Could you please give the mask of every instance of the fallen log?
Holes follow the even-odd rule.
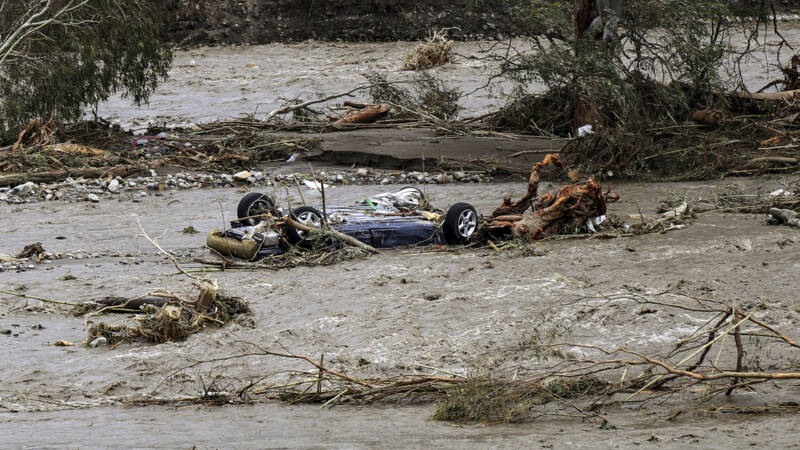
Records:
[[[714,126],[718,125],[723,118],[721,113],[711,110],[703,109],[695,112],[692,116],[692,120],[699,123],[707,125]]]
[[[798,164],[799,160],[796,158],[789,157],[769,156],[764,157],[758,157],[750,160],[745,166],[745,168],[753,168],[757,167],[763,163],[767,163],[794,164]]]
[[[323,230],[300,223],[289,217],[285,217],[284,219],[287,225],[291,226],[299,230],[312,233],[325,233],[329,234],[338,240],[353,246],[367,251],[374,254],[380,253],[377,249],[354,238],[333,229],[329,229]]]
[[[374,122],[388,113],[391,109],[391,105],[385,105],[378,104],[374,105],[371,105],[359,111],[344,117],[334,122],[328,127],[327,126],[326,131],[334,131],[341,128],[340,126],[359,123],[370,123]]]
[[[368,103],[367,103],[349,100],[343,102],[343,106],[351,107],[352,108],[363,109],[368,107],[372,105]]]
[[[16,173],[0,175],[0,186],[14,186],[28,182],[43,183],[48,183],[62,181],[70,177],[75,178],[97,178],[105,176],[115,177],[117,176],[126,177],[146,169],[144,166],[136,165],[119,165],[107,167],[72,169],[33,173]]]
[[[106,307],[118,307],[127,310],[139,310],[144,305],[152,305],[157,307],[161,307],[166,303],[168,299],[164,297],[154,296],[145,296],[136,298],[116,297],[111,296],[96,300],[93,302]]]
[[[776,101],[789,100],[800,96],[800,89],[796,90],[791,90],[778,92],[766,93],[755,93],[739,92],[731,93],[735,96],[745,99],[772,101]]]

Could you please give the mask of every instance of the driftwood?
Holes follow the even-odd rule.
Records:
[[[516,236],[527,235],[534,239],[540,239],[548,235],[557,233],[567,226],[577,228],[584,225],[587,219],[605,215],[607,203],[618,200],[618,194],[609,191],[604,194],[601,187],[594,177],[583,183],[569,184],[539,196],[538,187],[541,180],[541,170],[549,164],[564,169],[564,164],[558,155],[550,154],[543,161],[533,165],[526,194],[517,202],[512,202],[509,196],[504,198],[502,205],[495,210],[485,227],[492,234],[511,233]]]
[[[722,119],[722,115],[718,112],[710,110],[704,109],[695,112],[692,117],[692,120],[699,123],[707,125],[714,126],[718,125]]]
[[[769,101],[775,101],[790,100],[797,97],[800,97],[800,89],[795,90],[791,90],[779,92],[767,93],[750,93],[742,92],[732,93],[737,97],[747,99]]]
[[[104,176],[116,177],[117,176],[125,177],[147,169],[143,166],[139,165],[119,165],[108,167],[72,169],[55,171],[32,173],[16,173],[0,175],[0,186],[11,186],[21,184],[28,182],[43,183],[48,183],[62,181],[70,177],[77,178],[81,177],[86,178],[98,178]]]
[[[195,310],[200,313],[207,313],[212,307],[215,299],[219,291],[219,287],[215,281],[204,280],[200,282],[200,292],[195,303]]]
[[[106,307],[118,307],[128,309],[139,310],[144,305],[152,305],[157,307],[161,307],[167,303],[168,298],[159,296],[144,296],[136,298],[116,297],[111,296],[96,300],[93,302]],[[111,312],[115,312],[115,310],[110,310]]]
[[[26,258],[37,257],[45,253],[45,251],[42,246],[41,242],[36,242],[32,244],[26,245],[22,251],[16,255],[16,258]]]
[[[328,233],[339,241],[346,243],[350,245],[367,251],[374,254],[380,253],[377,249],[360,241],[352,237],[332,229],[326,229],[324,233]],[[288,217],[284,218],[287,225],[291,226],[299,230],[312,233],[323,233],[319,228],[312,227],[298,222]]]
[[[516,202],[512,202],[510,197],[506,196],[503,200],[503,204],[493,212],[492,217],[496,217],[510,215],[520,215],[531,207],[533,199],[536,198],[541,177],[541,172],[542,168],[548,165],[553,165],[559,168],[564,168],[564,164],[557,154],[548,154],[543,161],[533,165],[529,178],[527,192],[521,199]]]
[[[329,131],[334,131],[338,129],[342,126],[359,123],[372,123],[384,116],[391,110],[391,105],[386,105],[377,104],[375,105],[371,105],[359,111],[342,118],[332,123],[326,130]]]

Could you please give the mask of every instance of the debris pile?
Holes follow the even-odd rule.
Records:
[[[598,182],[592,178],[585,182],[567,185],[539,196],[538,189],[543,168],[552,165],[563,170],[565,166],[557,154],[548,154],[542,162],[534,164],[529,178],[527,193],[519,200],[513,203],[510,197],[504,198],[502,205],[495,210],[483,227],[492,235],[504,235],[511,234],[516,237],[525,236],[535,240],[567,230],[574,231],[585,227],[594,232],[594,226],[605,220],[607,203],[618,200],[619,196],[611,191],[603,192]]]
[[[402,70],[406,71],[427,69],[450,62],[454,41],[447,39],[446,37],[448,29],[442,29],[431,36],[428,41],[417,46],[405,56],[404,64]]]
[[[94,323],[88,327],[86,343],[90,344],[102,338],[109,345],[140,340],[157,343],[185,340],[189,336],[209,327],[219,327],[241,315],[250,313],[250,308],[245,300],[237,297],[227,297],[214,291],[211,306],[205,309],[196,302],[187,302],[174,295],[164,295],[160,301],[143,303],[134,301],[138,299],[126,299],[113,303],[80,303],[74,312],[83,313],[92,309],[97,309],[90,316],[103,312],[129,312],[139,310],[132,318],[121,323],[112,324],[104,322]],[[135,303],[139,307],[135,309],[131,308]]]

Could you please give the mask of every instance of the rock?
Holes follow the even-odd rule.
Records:
[[[107,186],[107,190],[112,193],[116,193],[118,192],[120,188],[120,184],[118,180],[117,179],[113,179]]]
[[[28,183],[21,184],[15,187],[8,192],[12,195],[21,196],[26,195],[32,191],[35,185],[33,182],[26,182]]]
[[[388,178],[383,178],[380,182],[381,185],[386,185],[391,183],[391,180]]]
[[[253,172],[253,177],[258,181],[262,181],[265,177],[263,173],[261,172]]]
[[[45,200],[48,201],[52,200],[54,196],[52,195],[54,194],[48,194],[45,196]]]
[[[233,179],[237,180],[238,181],[244,181],[251,177],[252,173],[248,171],[241,171],[233,175]]]
[[[7,194],[3,193],[1,194],[0,195],[0,201],[6,202],[8,201],[8,197]]]
[[[55,191],[54,195],[57,200],[62,198],[63,197],[63,193],[60,191]]]
[[[364,177],[368,175],[369,174],[369,170],[366,168],[360,168],[356,171],[356,175],[359,176]]]
[[[253,176],[250,177],[246,179],[248,180],[246,180],[248,183],[255,184],[257,181],[255,177]]]
[[[134,187],[138,184],[137,183],[133,181],[129,181],[128,184],[129,187]]]
[[[456,172],[455,172],[454,176],[456,180],[462,181],[468,178],[470,176],[469,175],[462,171],[458,171]]]
[[[223,174],[219,176],[223,183],[229,183],[233,182],[233,178],[231,175],[227,174]]]
[[[87,196],[87,200],[92,202],[96,203],[100,201],[99,197],[95,194],[90,194]]]

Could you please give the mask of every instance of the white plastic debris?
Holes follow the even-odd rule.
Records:
[[[252,173],[249,171],[244,170],[246,171],[241,171],[234,174],[233,175],[233,179],[237,180],[238,181],[244,181],[251,177]]]
[[[662,214],[662,218],[667,219],[680,216],[684,214],[688,210],[688,206],[687,202],[683,202],[672,210],[667,211]]]
[[[295,161],[297,156],[297,153],[293,153],[285,162],[286,163],[290,163]]]
[[[794,194],[793,193],[784,189],[779,189],[775,191],[774,191],[769,194],[769,196],[773,197],[784,196],[791,196]]]
[[[382,193],[365,199],[365,202],[377,211],[388,212],[393,212],[415,210],[419,208],[423,202],[423,194],[418,188],[408,187],[393,193]]]
[[[578,128],[578,135],[579,137],[583,137],[588,136],[594,134],[593,128],[592,125],[588,124]]]
[[[90,348],[95,348],[99,346],[107,345],[108,341],[106,337],[101,336],[93,340],[88,344]]]
[[[592,233],[596,233],[597,231],[595,227],[603,223],[608,218],[604,215],[594,217],[590,218],[587,218],[586,224],[586,228]]]
[[[26,195],[32,191],[35,185],[33,182],[26,182],[26,183],[18,185],[9,191],[9,194],[13,195],[22,196]]]
[[[308,187],[309,189],[314,190],[321,192],[322,188],[323,188],[323,184],[319,182],[320,181],[308,180],[303,180],[304,185]],[[333,187],[333,186],[326,184],[324,184],[324,189],[329,189]]]

